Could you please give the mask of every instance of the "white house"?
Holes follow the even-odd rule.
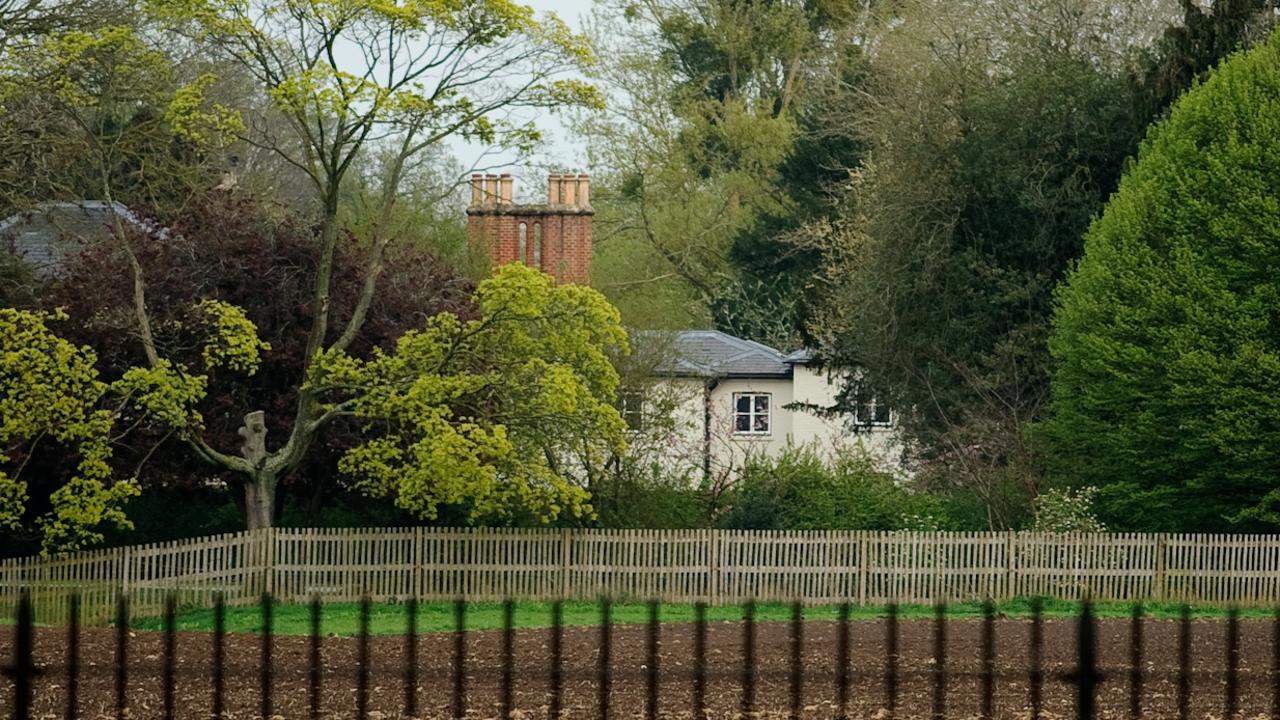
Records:
[[[778,454],[790,445],[811,445],[829,455],[862,447],[883,469],[901,473],[901,451],[891,411],[868,396],[857,402],[853,417],[825,416],[816,410],[833,406],[844,385],[841,377],[817,367],[807,352],[786,355],[770,347],[715,331],[692,330],[673,333],[633,332],[632,349],[645,358],[636,363],[642,371],[630,374],[631,385],[621,393],[620,406],[625,419],[635,429],[633,451],[661,463],[669,474],[728,481],[751,453]],[[593,215],[587,174],[552,172],[548,177],[546,202],[516,202],[512,176],[473,174],[467,227],[472,248],[495,265],[519,261],[553,275],[560,282],[589,283]]]
[[[819,367],[807,351],[785,354],[765,345],[716,331],[692,330],[673,333],[668,339],[657,340],[660,334],[640,333],[633,337],[633,346],[657,342],[666,344],[652,374],[658,377],[644,390],[626,390],[621,395],[621,410],[630,427],[639,429],[652,420],[647,413],[671,412],[671,437],[653,447],[666,471],[731,480],[731,476],[753,452],[775,456],[791,445],[810,445],[828,456],[861,448],[884,470],[901,474],[901,451],[892,411],[868,395],[858,401],[851,416],[820,412],[833,406],[844,385],[844,376]]]

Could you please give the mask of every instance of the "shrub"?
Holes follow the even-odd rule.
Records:
[[[856,530],[949,529],[950,524],[944,503],[938,497],[910,491],[898,484],[891,474],[875,469],[871,461],[863,455],[846,455],[829,465],[810,447],[787,448],[777,459],[756,456],[748,460],[740,477],[725,497],[726,508],[717,525],[725,528],[799,530],[842,529]]]
[[[1031,528],[1036,531],[1057,533],[1080,532],[1093,533],[1106,532],[1107,527],[1094,516],[1094,503],[1098,495],[1098,487],[1088,486],[1080,489],[1059,488],[1051,489],[1038,496],[1035,501],[1035,517]]]
[[[710,520],[710,495],[686,477],[665,477],[660,468],[631,458],[624,458],[617,463],[609,474],[593,486],[591,503],[597,514],[599,526],[609,528],[687,529],[708,527]]]

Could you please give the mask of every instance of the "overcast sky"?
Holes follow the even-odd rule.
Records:
[[[515,176],[517,196],[533,198],[541,191],[545,183],[543,175],[545,165],[590,172],[585,166],[585,151],[583,145],[575,140],[561,118],[550,114],[538,116],[538,123],[548,141],[546,151],[536,161],[539,167],[514,164],[517,159],[512,155],[484,155],[485,148],[458,142],[453,143],[454,153],[465,169],[479,163],[492,172],[510,172]],[[593,0],[520,0],[525,4],[534,8],[537,13],[554,12],[574,29],[580,31],[584,20],[591,10]]]

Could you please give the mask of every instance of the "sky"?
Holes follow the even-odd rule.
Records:
[[[518,158],[511,154],[485,156],[485,147],[454,141],[452,151],[464,168],[470,168],[479,164],[485,172],[510,172],[515,178],[515,189],[517,198],[536,199],[545,186],[544,172],[549,168],[590,172],[591,168],[585,167],[585,146],[573,138],[571,129],[567,126],[564,119],[546,112],[535,119],[547,140],[547,147],[532,164],[517,164]],[[576,31],[581,31],[584,21],[591,11],[593,0],[520,0],[524,4],[530,6],[540,15],[553,11]]]

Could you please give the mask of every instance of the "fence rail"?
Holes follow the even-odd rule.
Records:
[[[86,623],[109,620],[118,593],[128,593],[136,611],[160,611],[165,593],[176,592],[182,604],[210,606],[217,595],[230,604],[253,603],[265,592],[289,603],[320,596],[328,601],[405,598],[481,601],[615,598],[726,604],[750,600],[864,604],[948,602],[1037,596],[1101,601],[1188,602],[1248,607],[1280,605],[1280,535],[1070,534],[810,531],[488,529],[393,528],[389,529],[267,529],[147,545],[0,561],[0,608],[12,608],[22,588],[31,591],[39,622],[64,617],[71,592],[78,592]]]

